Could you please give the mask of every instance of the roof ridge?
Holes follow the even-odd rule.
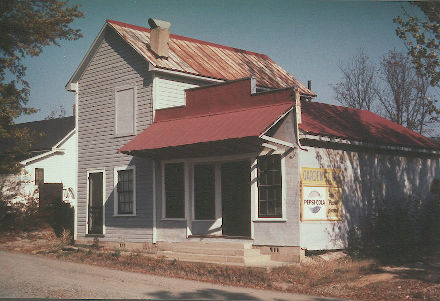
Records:
[[[70,118],[74,118],[73,114],[72,116],[68,116],[56,118],[45,119],[32,121],[24,122],[20,123],[16,123],[13,125],[24,125],[34,123],[45,123],[57,120],[67,119]]]
[[[224,45],[198,39],[188,37],[174,34],[170,34],[170,38],[182,40],[197,43],[225,49],[239,53],[246,53],[252,55],[259,56],[266,59],[270,59],[271,60],[266,54],[259,53],[252,51],[242,49]],[[116,24],[120,26],[127,27],[137,30],[148,32],[152,31],[148,28],[119,21],[108,19],[105,21],[108,23]]]
[[[366,111],[375,114],[375,113],[370,111],[366,109],[353,108],[341,105],[331,104],[323,102],[317,101],[302,101],[305,103],[312,103],[321,104],[334,107],[346,109],[354,111]]]
[[[246,111],[268,107],[279,106],[289,104],[293,106],[295,104],[292,102],[281,102],[283,103],[278,103],[272,104],[262,105],[251,107],[239,108],[231,110],[212,113],[207,113],[199,115],[190,116],[186,116],[181,118],[176,118],[157,121],[154,121],[153,124],[156,123],[170,122],[172,121],[189,119],[193,119],[206,117],[219,115],[233,113],[237,112]]]

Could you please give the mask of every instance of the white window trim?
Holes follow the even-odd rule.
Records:
[[[282,217],[271,217],[269,218],[259,217],[258,210],[259,206],[259,202],[258,179],[258,166],[254,170],[254,178],[256,179],[254,187],[255,199],[254,214],[255,218],[252,220],[255,222],[287,222],[286,211],[286,169],[285,160],[286,156],[281,153],[281,174],[282,180],[281,178],[282,190]],[[258,157],[255,163],[257,164]]]
[[[114,211],[113,216],[118,217],[129,217],[136,216],[136,190],[137,192],[136,185],[136,170],[135,166],[120,166],[114,168],[114,180],[113,184],[114,190]],[[117,190],[118,178],[118,171],[122,171],[125,170],[133,170],[133,213],[129,214],[119,214],[118,211],[118,194]]]
[[[132,136],[136,135],[137,131],[137,102],[138,104],[137,97],[137,87],[135,83],[131,83],[133,84],[128,84],[115,87],[113,93],[114,115],[114,133],[115,137],[123,137]],[[118,111],[116,99],[116,93],[120,91],[127,90],[129,89],[133,89],[133,116],[133,132],[131,133],[118,133],[117,128],[117,113]]]
[[[103,235],[107,234],[106,233],[105,220],[105,205],[106,185],[106,176],[105,169],[89,169],[91,170],[87,170],[87,175],[86,179],[87,183],[86,198],[86,221],[85,225],[86,227],[85,232],[87,236],[88,234],[88,226],[89,200],[89,175],[92,173],[98,173],[102,172],[103,174]]]
[[[188,175],[187,177],[188,171],[187,172],[188,167],[188,164],[184,161],[186,160],[165,160],[167,161],[162,161],[161,166],[161,172],[162,200],[162,207],[161,220],[164,221],[184,221],[186,220],[188,215],[187,211],[188,197],[189,190],[188,189]],[[172,163],[182,163],[184,167],[184,204],[185,208],[184,213],[184,217],[180,218],[167,218],[166,215],[166,202],[165,179],[165,165]]]

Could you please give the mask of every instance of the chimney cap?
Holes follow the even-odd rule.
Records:
[[[148,23],[151,29],[157,28],[157,27],[165,29],[169,29],[171,25],[171,23],[166,21],[150,18],[148,19]]]

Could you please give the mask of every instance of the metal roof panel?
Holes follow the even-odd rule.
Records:
[[[150,29],[116,21],[110,20],[106,22],[111,25],[138,53],[156,67],[207,77],[226,80],[234,80],[246,77],[255,76],[257,80],[257,85],[272,88],[282,88],[295,86],[299,88],[301,93],[313,96],[317,95],[309,90],[292,76],[273,61],[266,55],[217,44],[176,35],[170,34],[169,48],[170,52],[168,58],[158,58],[151,51],[148,44],[150,39]]]

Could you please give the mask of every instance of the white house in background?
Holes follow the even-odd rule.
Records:
[[[14,201],[25,201],[27,197],[34,195],[38,197],[37,190],[40,183],[63,183],[63,200],[70,203],[72,206],[76,206],[76,168],[77,152],[76,148],[77,136],[74,116],[60,118],[17,124],[16,127],[29,129],[36,138],[30,152],[30,157],[20,162],[23,167],[21,173],[16,176],[8,176],[9,185],[7,187],[12,191],[11,186],[20,190],[20,194]]]

